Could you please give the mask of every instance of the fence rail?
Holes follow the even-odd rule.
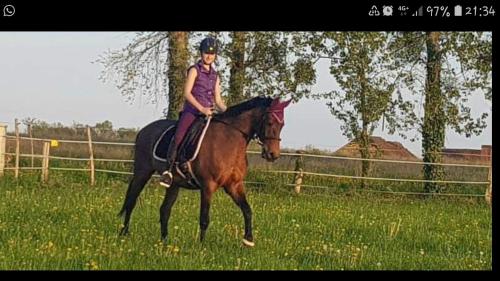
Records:
[[[355,176],[337,175],[333,174],[329,174],[309,172],[301,172],[306,175],[311,175],[327,177],[343,178],[356,179],[362,179],[377,180],[390,181],[413,182],[428,182],[439,183],[462,184],[489,184],[488,180],[484,182],[460,181],[453,181],[431,180],[409,179],[385,178],[369,177]],[[259,170],[260,172],[271,173],[292,174],[296,174],[301,173],[298,171],[290,171],[268,170],[269,171],[263,170]]]
[[[434,163],[430,162],[412,161],[393,160],[381,159],[362,158],[352,157],[336,156],[324,155],[320,155],[301,153],[288,153],[284,152],[280,155],[297,156],[303,156],[319,158],[336,159],[352,160],[361,161],[379,162],[394,163],[416,164],[423,165],[449,166],[466,167],[473,167],[488,168],[491,166],[487,165],[463,164],[443,163]],[[256,154],[260,154],[260,152],[252,151],[247,151],[247,153]]]
[[[64,140],[56,140],[60,143],[74,143],[85,144],[89,146],[89,158],[82,158],[55,156],[50,156],[48,150],[43,152],[47,155],[29,154],[21,154],[19,151],[19,143],[21,139],[43,141],[47,148],[53,139],[33,138],[19,136],[18,129],[16,136],[7,136],[4,129],[3,135],[0,134],[0,145],[0,163],[4,166],[0,166],[0,177],[4,170],[14,170],[16,178],[20,170],[46,170],[46,174],[50,170],[90,172],[91,184],[94,184],[94,172],[132,175],[131,172],[102,169],[97,169],[93,166],[95,162],[112,162],[133,163],[132,159],[117,159],[93,158],[93,144],[106,145],[111,145],[134,146],[134,143],[100,142],[92,141],[90,131],[88,129],[88,141]],[[436,180],[436,181],[416,179],[406,179],[375,177],[368,177],[318,173],[300,170],[295,171],[279,170],[258,170],[258,172],[268,173],[289,174],[293,174],[297,177],[300,177],[300,181],[296,180],[296,184],[284,184],[287,186],[295,186],[296,190],[300,190],[300,186],[305,187],[311,187],[330,188],[327,186],[319,186],[302,184],[302,177],[306,175],[324,177],[344,178],[366,180],[392,181],[425,183],[428,182],[458,184],[488,185],[487,192],[491,192],[492,181],[490,176],[488,181],[446,181]],[[304,157],[361,161],[410,164],[419,165],[433,165],[459,167],[466,167],[485,168],[489,169],[489,175],[491,175],[491,165],[460,164],[448,163],[433,163],[417,161],[390,160],[384,159],[371,159],[352,157],[321,155],[302,153],[293,153],[283,152],[282,155],[293,156],[298,159]],[[49,159],[55,159],[73,161],[84,161],[89,162],[89,168],[79,168],[49,167]],[[44,159],[44,167],[19,167],[19,157],[33,157]],[[5,149],[6,139],[16,139],[16,153],[7,153]],[[16,160],[16,167],[5,167],[4,159],[5,155],[15,156]],[[429,195],[429,193],[384,191],[370,190],[365,189],[365,191],[398,194],[414,194]],[[438,193],[432,195],[455,196],[471,196],[473,197],[486,196],[481,194],[464,194]],[[262,185],[266,183],[262,182],[254,182],[248,181],[247,184],[253,184]],[[247,154],[260,154],[260,152],[248,150]],[[46,175],[42,178],[46,180]],[[299,186],[297,189],[297,182]]]
[[[448,166],[471,167],[478,167],[489,168],[489,165],[466,164],[446,163],[437,163],[418,161],[389,160],[387,159],[378,159],[355,157],[336,156],[330,155],[322,155],[302,153],[297,153],[281,152],[282,155],[294,156],[298,156],[300,155],[308,157],[351,160],[379,162],[398,163],[414,164],[427,165]],[[113,145],[133,146],[136,144],[132,143],[104,142],[92,141],[92,144]],[[63,140],[57,140],[58,142],[63,143],[68,143],[89,144],[89,141]],[[451,153],[441,152],[441,154],[454,154],[456,155],[490,157],[490,155],[481,155],[462,153]],[[26,137],[19,137],[19,139],[32,140],[47,141],[49,142],[55,139],[32,138]],[[247,151],[247,153],[254,154],[261,154],[257,151]],[[16,139],[16,137],[12,136],[4,136],[5,138]],[[119,159],[109,159],[112,160],[121,160]]]

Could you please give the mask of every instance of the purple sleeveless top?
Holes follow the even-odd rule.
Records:
[[[215,86],[217,77],[217,73],[211,65],[210,70],[206,71],[201,60],[194,65],[189,68],[195,67],[197,70],[197,75],[191,92],[194,97],[202,106],[207,107],[212,107],[214,104],[214,100]],[[190,112],[194,114],[198,114],[200,112],[186,100],[184,104],[183,112]]]

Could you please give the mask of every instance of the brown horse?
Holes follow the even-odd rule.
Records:
[[[209,211],[212,195],[219,187],[223,187],[225,191],[241,209],[244,217],[245,232],[243,242],[246,246],[254,246],[252,231],[252,210],[246,199],[243,181],[247,173],[248,164],[246,150],[251,139],[256,138],[262,147],[262,157],[269,161],[275,161],[280,155],[280,134],[284,124],[284,110],[291,100],[285,102],[267,97],[257,97],[243,103],[230,107],[227,111],[212,118],[199,152],[198,156],[192,163],[192,169],[201,186],[200,227],[200,241],[203,241],[209,224]],[[135,142],[134,174],[129,185],[124,203],[120,213],[125,215],[124,225],[120,233],[123,235],[128,233],[130,217],[140,193],[155,171],[161,174],[165,169],[164,164],[153,157],[153,148],[155,143],[167,127],[176,123],[172,120],[158,120],[148,125],[139,131]],[[160,209],[161,239],[166,242],[168,233],[168,223],[172,207],[177,198],[180,187],[191,188],[183,178],[176,172],[173,183],[166,191],[165,197]]]

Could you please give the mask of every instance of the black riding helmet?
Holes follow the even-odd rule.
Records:
[[[212,54],[216,54],[217,52],[217,43],[215,39],[211,37],[206,37],[208,38],[203,39],[200,44],[200,52],[203,53]]]

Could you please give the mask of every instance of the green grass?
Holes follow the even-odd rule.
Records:
[[[256,270],[260,269],[335,270],[492,270],[492,217],[490,207],[484,203],[484,199],[446,198],[432,198],[424,199],[408,196],[338,193],[305,190],[300,196],[294,195],[289,187],[283,187],[269,175],[263,176],[264,181],[276,183],[259,187],[248,187],[248,197],[254,213],[254,233],[256,245],[253,249],[242,246],[243,219],[240,211],[225,193],[220,191],[215,194],[210,214],[211,220],[205,243],[198,243],[199,192],[182,190],[172,212],[167,246],[159,242],[159,208],[165,191],[154,181],[144,190],[132,217],[130,235],[126,237],[117,236],[123,219],[117,217],[127,187],[126,176],[107,176],[98,172],[96,187],[88,186],[88,177],[80,172],[61,172],[51,171],[49,184],[39,184],[39,175],[24,172],[17,182],[8,172],[0,181],[0,270],[27,269],[101,270],[112,269],[163,269]]]

